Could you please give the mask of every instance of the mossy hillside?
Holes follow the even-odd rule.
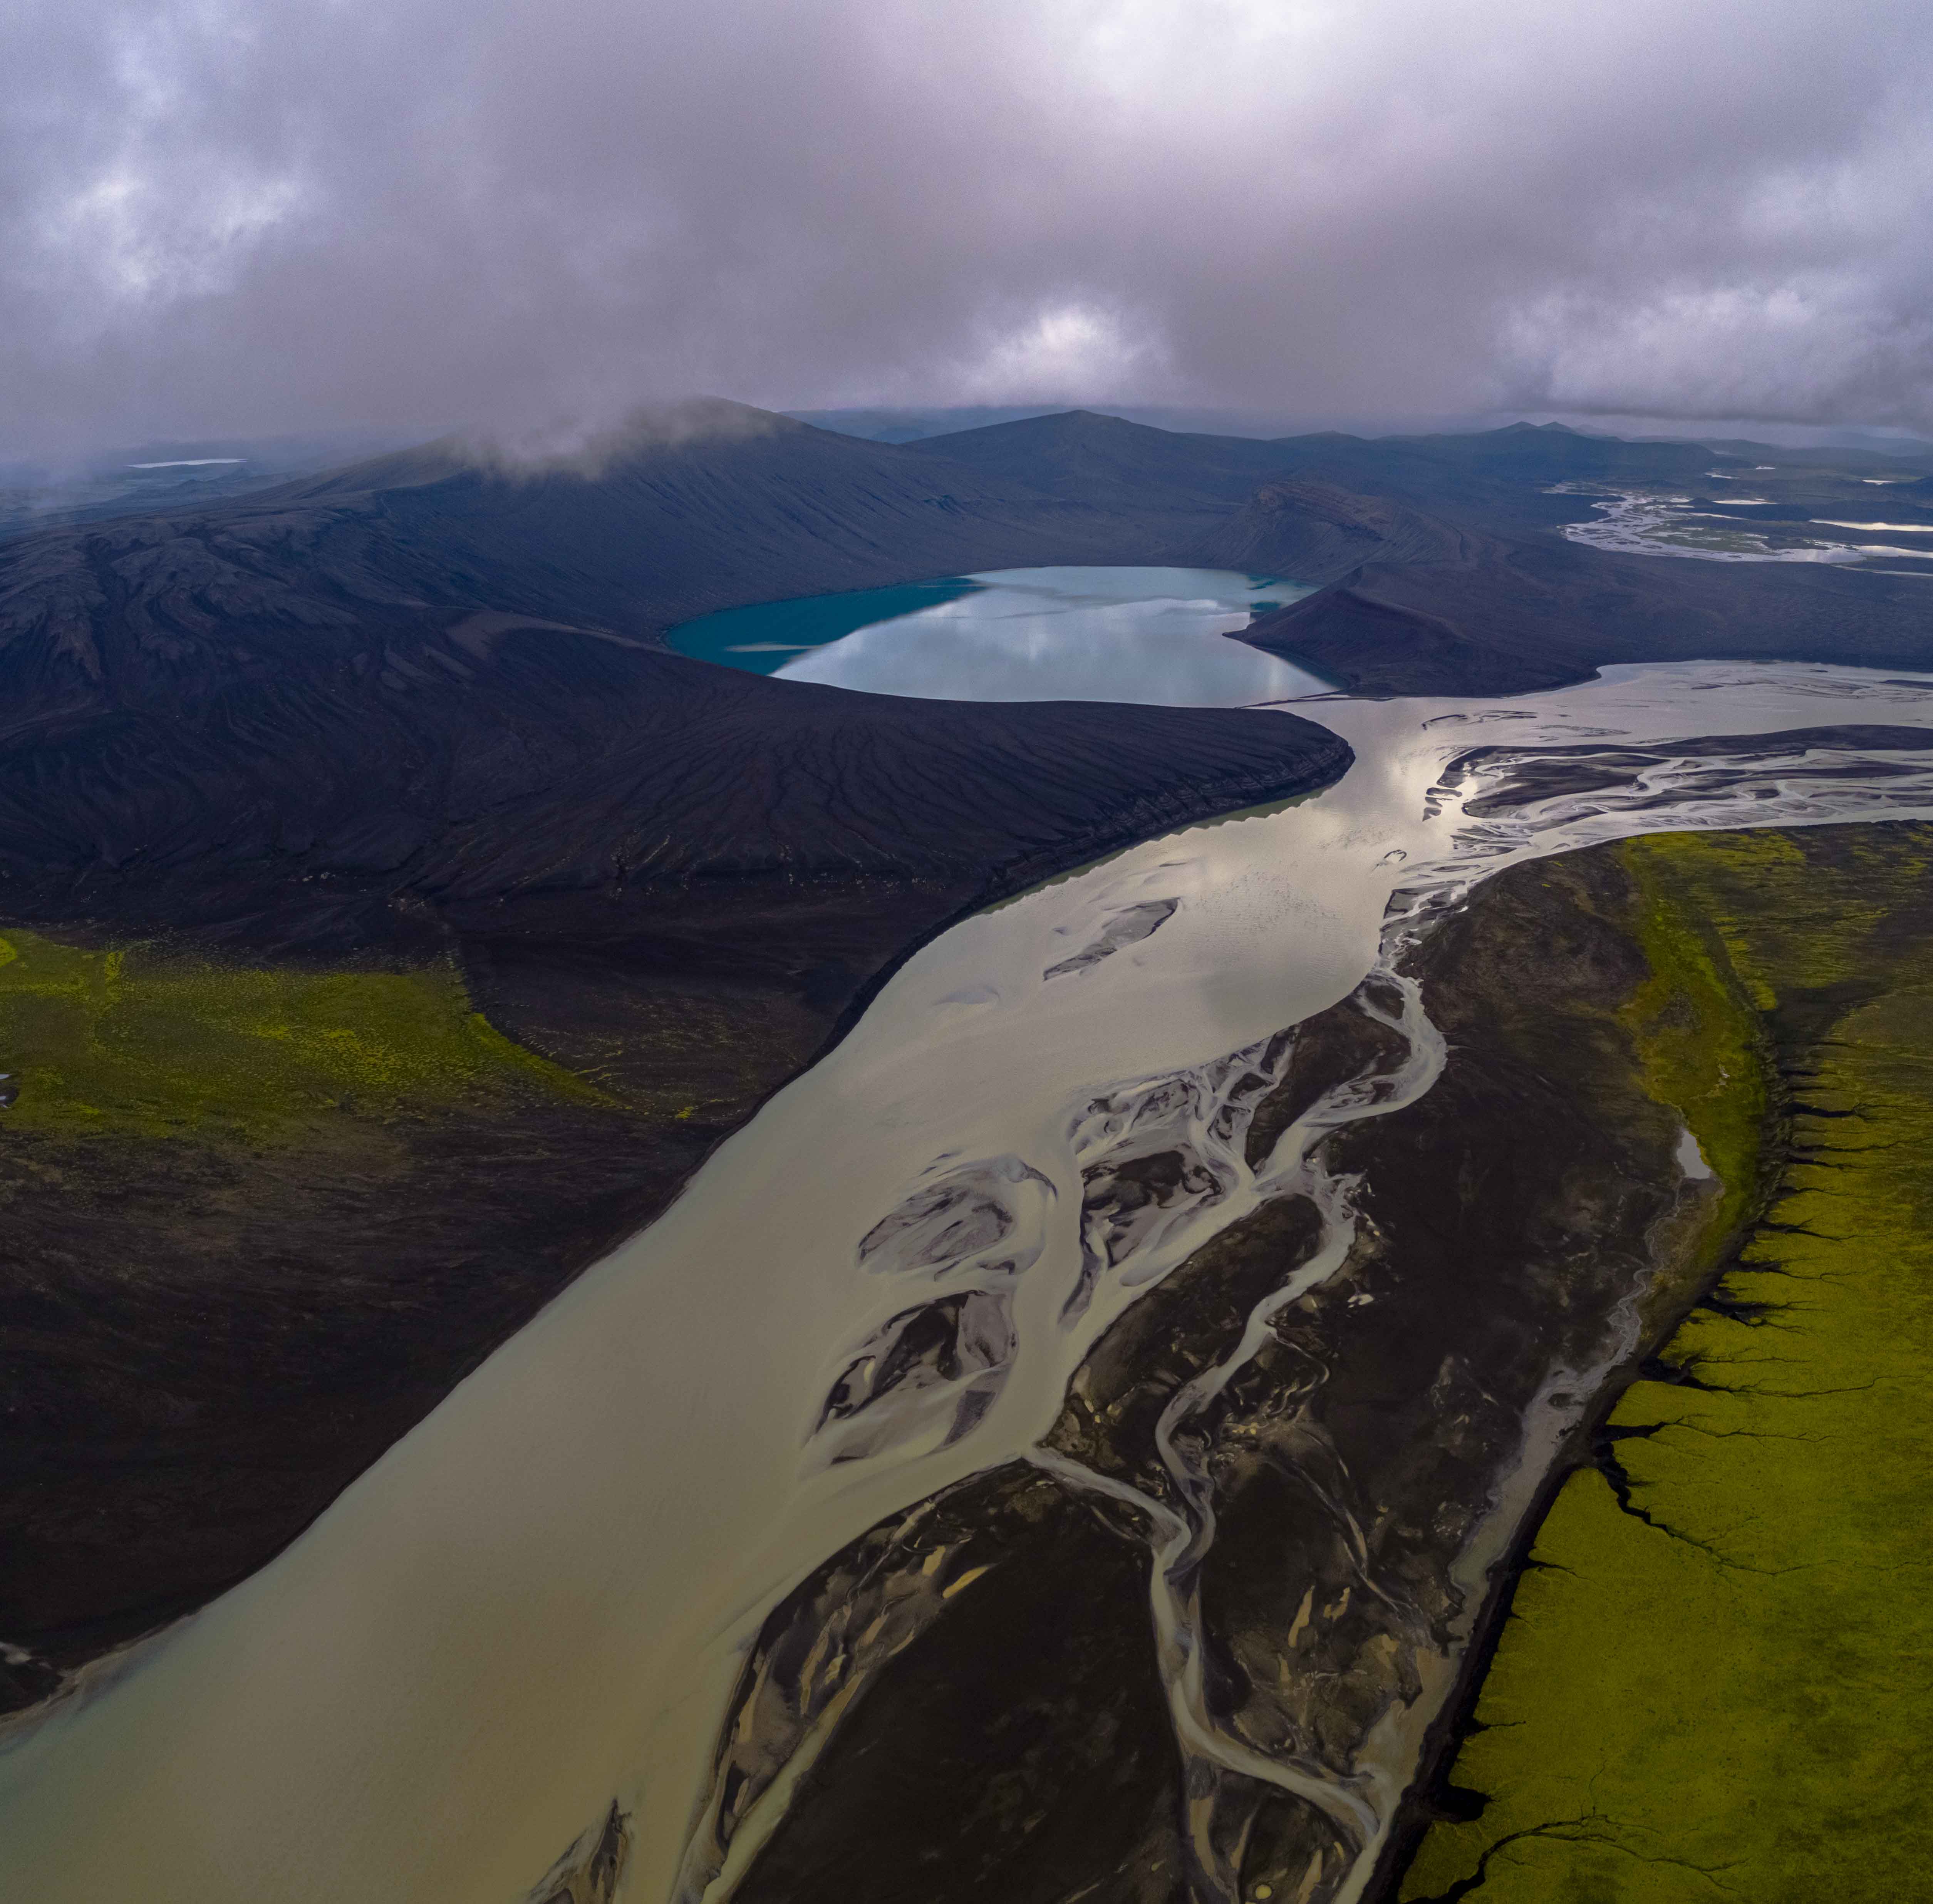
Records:
[[[165,1136],[188,1133],[269,1140],[341,1114],[376,1120],[422,1115],[459,1105],[478,1108],[522,1091],[594,1102],[600,1095],[581,1080],[506,1039],[472,1009],[459,972],[447,961],[409,970],[322,970],[227,964],[152,945],[95,949],[11,928],[0,936],[0,1063],[19,1090],[5,1126],[50,1134]]]
[[[1706,1223],[1702,1248],[1691,1253],[1694,1273],[1709,1269],[1760,1199],[1769,1050],[1754,1004],[1709,919],[1685,904],[1656,857],[1639,846],[1619,855],[1639,895],[1634,929],[1652,974],[1619,1015],[1637,1047],[1645,1089],[1682,1115],[1719,1186],[1719,1199]]]
[[[1613,1414],[1607,1470],[1574,1475],[1544,1525],[1453,1776],[1490,1798],[1479,1818],[1432,1828],[1400,1890],[1406,1900],[1478,1895],[1503,1904],[1660,1904],[1734,1896],[1771,1904],[1832,1897],[1864,1904],[1922,1894],[1933,1854],[1933,1802],[1915,1767],[1933,1725],[1933,1570],[1924,1536],[1933,1490],[1923,1408],[1933,1376],[1933,1200],[1921,1167],[1933,1135],[1933,907],[1922,895],[1927,835],[1919,829],[1887,828],[1772,836],[1664,836],[1623,850],[1640,883],[1653,946],[1675,916],[1685,940],[1720,948],[1732,980],[1757,1006],[1803,1096],[1791,1105],[1796,1139],[1776,1201],[1718,1297],[1674,1335],[1666,1355],[1695,1385],[1646,1380],[1631,1388]]]

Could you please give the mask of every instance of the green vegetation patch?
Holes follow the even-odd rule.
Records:
[[[1772,835],[1657,837],[1621,850],[1643,895],[1641,934],[1661,976],[1640,1005],[1654,1027],[1673,1022],[1665,980],[1691,1001],[1718,988],[1752,1000],[1793,1084],[1791,1160],[1739,1267],[1670,1340],[1664,1356],[1690,1382],[1640,1382],[1614,1410],[1606,1468],[1572,1476],[1542,1528],[1453,1778],[1490,1797],[1477,1820],[1432,1827],[1400,1890],[1408,1901],[1477,1896],[1498,1904],[1662,1904],[1737,1896],[1757,1904],[1886,1904],[1925,1893],[1933,1863],[1933,1797],[1922,1772],[1933,1710],[1933,1441],[1925,1426],[1933,1351],[1933,917],[1924,829],[1888,827]],[[1749,1075],[1715,1098],[1712,1061],[1688,1036],[1648,1048],[1654,1079],[1679,1098],[1710,1161],[1737,1169],[1753,1153],[1745,1126],[1764,1109]]]
[[[1706,1228],[1707,1250],[1696,1267],[1707,1270],[1758,1201],[1767,1094],[1768,1044],[1755,1005],[1708,912],[1687,904],[1667,875],[1670,862],[1644,850],[1640,841],[1620,854],[1640,896],[1634,926],[1652,975],[1620,1015],[1635,1039],[1646,1091],[1682,1114],[1721,1186],[1721,1200]]]
[[[88,949],[13,928],[0,936],[0,1064],[19,1094],[5,1117],[6,1127],[71,1135],[92,1132],[150,1136],[226,1132],[254,1140],[275,1138],[334,1114],[386,1120],[486,1102],[520,1090],[600,1102],[593,1087],[505,1038],[473,1009],[459,973],[449,961],[410,970],[323,970],[228,964],[155,946]]]

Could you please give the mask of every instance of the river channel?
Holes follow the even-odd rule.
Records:
[[[1348,994],[1477,880],[1517,861],[1643,832],[1933,816],[1933,753],[1819,740],[1701,756],[1690,737],[1933,726],[1933,683],[1814,666],[1696,665],[1613,669],[1589,684],[1515,699],[1305,702],[1357,750],[1351,772],[1319,796],[1159,838],[963,922],[907,960],[845,1041],[720,1149],[665,1217],[595,1266],[467,1381],[269,1567],[17,1731],[0,1764],[0,1893],[43,1904],[519,1904],[617,1803],[636,1834],[621,1896],[638,1904],[727,1897],[752,1839],[721,1860],[703,1840],[714,1748],[746,1650],[774,1602],[825,1556],[883,1517],[976,1471],[1038,1452],[1075,1368],[1108,1325],[1210,1236],[1265,1198],[1300,1190],[1323,1210],[1328,1240],[1299,1277],[1321,1274],[1351,1222],[1346,1193],[1321,1167],[1326,1132],[1427,1090],[1441,1054],[1412,991],[1387,991],[1411,1060],[1376,1085],[1330,1095],[1254,1170],[1241,1159],[1234,1060]],[[1149,1138],[1153,1123],[1219,1187],[1100,1258],[1083,1235],[1083,1171]],[[910,1307],[965,1292],[982,1310],[958,1382],[865,1397],[854,1373]],[[1289,1765],[1243,1764],[1347,1818],[1367,1868],[1438,1686],[1348,1779]],[[1188,1606],[1162,1594],[1158,1566],[1151,1612],[1178,1733],[1199,1755],[1224,1752],[1189,1683]],[[1577,793],[1527,770],[1554,750],[1595,750],[1600,785]],[[1157,1538],[1178,1552],[1204,1526],[1171,1515]],[[935,1223],[940,1214],[996,1208],[989,1226]]]

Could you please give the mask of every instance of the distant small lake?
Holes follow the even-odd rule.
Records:
[[[722,612],[682,625],[666,638],[675,652],[742,669],[875,693],[976,701],[1072,699],[1175,705],[1245,705],[1332,691],[1331,683],[1229,636],[1261,611],[1309,594],[1312,588],[1230,571],[1146,567],[1058,567],[994,571],[887,588],[811,597]]]

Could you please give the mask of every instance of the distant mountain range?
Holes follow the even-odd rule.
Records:
[[[1933,460],[1933,440],[1889,430],[1795,426],[1786,432],[1793,440],[1782,447],[1750,438],[1733,438],[1712,432],[1599,428],[1587,424],[1574,428],[1573,433],[1616,440],[1688,443],[1750,455],[1767,451],[1794,459],[1817,457],[1823,465],[1842,457],[1846,451],[1869,452],[1889,460]],[[903,443],[967,432],[989,426],[1066,414],[1060,406],[1048,405],[1003,408],[982,406],[882,407],[794,410],[783,414],[815,426],[876,441]],[[1132,405],[1112,406],[1101,414],[1168,432],[1281,441],[1312,433],[1307,421],[1251,411]],[[1417,419],[1408,429],[1390,419],[1372,425],[1330,420],[1324,427],[1367,441],[1402,436],[1474,435],[1490,433],[1500,426],[1493,417]]]
[[[258,490],[391,450],[418,439],[403,432],[362,430],[263,438],[156,441],[65,459],[38,459],[0,464],[0,543],[52,528],[209,502]]]

